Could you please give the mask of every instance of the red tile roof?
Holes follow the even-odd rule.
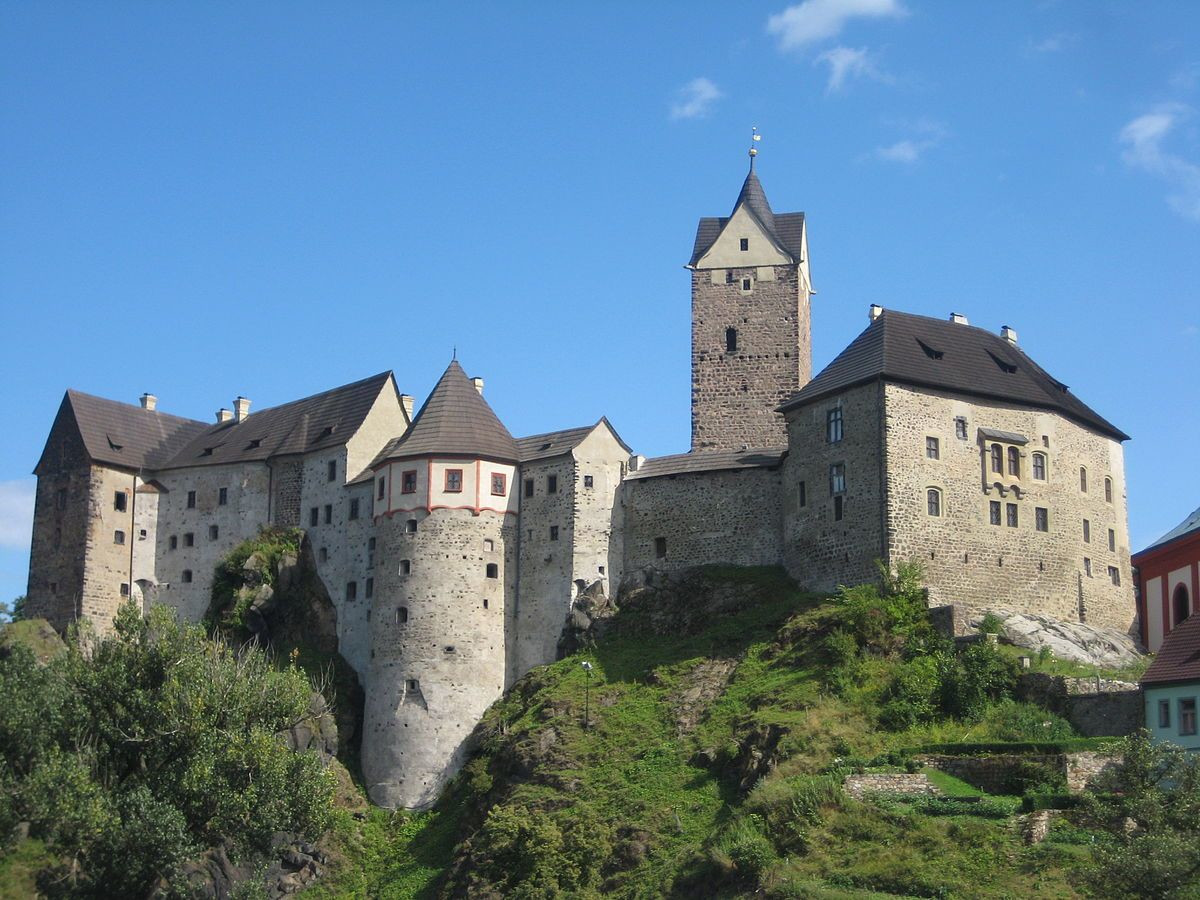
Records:
[[[1200,614],[1194,614],[1179,624],[1167,634],[1154,661],[1142,677],[1140,684],[1148,685],[1200,680]]]

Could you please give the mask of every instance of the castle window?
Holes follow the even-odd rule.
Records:
[[[725,277],[726,284],[733,284],[735,280],[734,274],[732,270],[726,270]]]
[[[655,557],[661,559],[666,557],[667,553],[667,542],[665,537],[655,537]]]
[[[800,481],[797,486],[797,496],[798,506],[802,508],[807,505],[806,488],[806,482]]]
[[[1160,728],[1170,728],[1170,700],[1160,700],[1158,704],[1158,724]]]
[[[1119,567],[1114,566],[1108,566],[1108,573],[1112,584],[1119,587],[1121,583]]]
[[[590,489],[594,487],[594,477],[591,475],[584,475],[584,486],[586,489]]]
[[[482,600],[482,606],[485,610],[489,608],[489,599],[485,597]]]
[[[845,463],[837,463],[830,466],[830,489],[831,495],[837,495],[845,492],[846,488]]]
[[[57,593],[57,582],[49,582],[49,591],[52,595]]]
[[[1197,702],[1195,698],[1179,699],[1179,731],[1180,735],[1195,735],[1197,732]]]
[[[130,587],[128,583],[120,583],[120,595],[123,597],[128,597],[130,594]]]
[[[357,599],[357,581],[349,581],[346,585],[346,601],[353,601]]]
[[[485,552],[494,552],[494,541],[491,539],[485,539],[483,543],[483,548]]]
[[[365,598],[370,600],[373,596],[374,588],[374,579],[369,577],[365,581]]]
[[[409,470],[402,473],[402,494],[406,494],[415,493],[417,488],[417,474],[416,470]]]
[[[990,448],[991,466],[991,472],[999,474],[1003,474],[1003,450],[1000,444],[992,444]]]
[[[1008,467],[1009,475],[1013,477],[1020,477],[1020,463],[1019,452],[1016,447],[1009,447],[1007,451]]]
[[[1032,472],[1034,480],[1046,480],[1046,458],[1045,454],[1036,451],[1032,456]]]
[[[124,491],[116,491],[114,497],[114,509],[119,512],[125,512],[127,508],[128,494]]]
[[[1080,488],[1081,492],[1086,493],[1088,489],[1087,484],[1087,471],[1085,467],[1080,467],[1079,473],[1080,477]]]
[[[126,540],[125,532],[121,530],[115,530],[114,533],[114,544],[122,545],[125,544],[125,538]]]
[[[196,507],[196,490],[188,490],[186,497],[186,505],[188,509],[192,509]]]
[[[178,539],[176,535],[171,535],[169,538],[169,550],[173,551],[177,549],[178,545]]]
[[[1115,548],[1116,540],[1115,530],[1110,528],[1108,531],[1108,542],[1109,550],[1115,552]]]
[[[405,533],[417,533],[418,523],[416,519],[407,519],[405,525]]]
[[[385,497],[385,477],[380,477],[377,482],[377,499],[382,501]]]
[[[926,436],[926,454],[927,458],[936,460],[940,458],[940,443],[938,437]]]
[[[1007,526],[1015,528],[1018,527],[1018,506],[1014,503],[1008,503],[1006,506],[1006,516]]]
[[[449,492],[462,492],[463,469],[445,469],[444,491]]]
[[[445,653],[454,653],[456,648],[452,645],[446,645],[443,649]]]
[[[740,238],[740,251],[744,252],[749,250],[749,238]]]
[[[1190,607],[1188,591],[1185,585],[1179,584],[1175,589],[1172,600],[1174,608],[1174,624],[1176,626],[1189,617],[1190,613]]]
[[[752,286],[752,282],[750,278],[743,278],[741,282],[741,288],[742,292],[747,293],[751,291]]]
[[[62,537],[62,530],[60,526],[55,528],[53,543],[55,548],[61,547]],[[173,545],[171,549],[174,549]]]
[[[935,488],[931,488],[927,490],[927,511],[929,516],[937,517],[941,517],[941,491]]]
[[[836,522],[842,520],[844,512],[844,499],[842,495],[834,496],[834,518]]]
[[[327,479],[330,483],[337,479],[337,464],[336,460],[329,460],[327,467]]]
[[[1048,509],[1043,507],[1037,507],[1035,510],[1035,527],[1038,532],[1048,532]]]
[[[965,417],[955,417],[955,428],[957,440],[966,440],[968,436],[967,421]]]
[[[725,335],[726,349],[727,352],[733,352],[737,350],[737,330],[731,327],[726,329]]]
[[[407,607],[399,606],[396,610],[396,624],[404,624],[408,622],[409,615]],[[408,690],[417,690],[415,681],[410,680],[408,683]]]
[[[184,533],[184,543],[185,547],[193,547],[195,543],[195,538],[194,533]]]
[[[491,478],[491,493],[495,496],[505,496],[507,488],[507,477],[505,473],[492,473]]]
[[[1106,503],[1107,502],[1111,503],[1113,499],[1113,486],[1111,477],[1106,476],[1104,480],[1104,490]]]
[[[1086,543],[1090,543],[1090,521],[1087,519],[1082,519],[1082,527],[1083,541]]]
[[[367,569],[373,569],[375,562],[376,540],[375,536],[368,539],[367,552]]]
[[[552,541],[557,541],[559,538],[559,527],[555,525],[549,527],[549,539]]]
[[[147,529],[139,529],[139,540],[146,540],[148,535]]]
[[[407,575],[411,574],[411,561],[406,559],[402,559],[399,564],[398,574],[403,575]]]
[[[833,443],[840,442],[843,437],[843,415],[841,407],[836,407],[827,411],[827,443]]]
[[[1000,501],[989,501],[989,523],[994,526],[998,526],[1002,524],[1001,515],[1001,505]]]
[[[558,480],[556,475],[549,475],[547,478],[547,493],[552,494],[557,493],[558,485]]]
[[[318,550],[318,562],[322,564],[326,563],[328,559],[328,550],[324,547],[320,547]]]
[[[214,541],[219,539],[219,526],[214,524],[209,526],[209,539]]]
[[[67,491],[65,488],[57,490],[56,499],[56,508],[60,510],[66,509],[67,503]]]
[[[192,570],[184,569],[181,574],[181,581],[184,583],[191,583],[193,579],[193,574]]]
[[[1092,577],[1092,569],[1091,562],[1090,558],[1084,558],[1084,569],[1086,577]]]
[[[419,686],[419,682],[415,679],[407,679],[406,682],[406,690],[412,692],[416,692],[420,690]]]
[[[312,507],[310,510],[310,527],[316,527],[319,523],[319,507]]]
[[[332,510],[333,508],[331,504],[326,504],[324,507],[324,524],[332,524]]]
[[[358,498],[351,498],[349,502],[348,520],[357,520],[359,517],[360,503]]]
[[[228,499],[228,487],[220,487],[218,493],[218,505],[222,506],[227,505]]]
[[[524,484],[524,496],[529,498],[534,496],[534,479],[525,479]]]
[[[494,563],[488,563],[485,570],[487,578],[494,579],[498,579],[498,564]]]

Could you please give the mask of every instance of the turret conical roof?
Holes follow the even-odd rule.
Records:
[[[446,455],[514,462],[519,458],[516,442],[457,362],[453,360],[437,383],[405,434],[391,443],[380,455],[380,459],[433,455]]]
[[[776,230],[774,213],[771,209],[761,184],[754,170],[752,162],[751,167],[740,192],[734,207],[734,213],[741,205],[746,205],[766,228],[773,234]]]

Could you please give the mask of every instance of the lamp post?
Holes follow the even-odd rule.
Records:
[[[585,672],[586,677],[585,686],[585,706],[584,729],[588,729],[590,724],[590,679],[593,667],[589,661],[583,661],[581,665]]]

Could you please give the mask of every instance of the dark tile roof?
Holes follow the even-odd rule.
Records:
[[[884,310],[847,348],[801,390],[779,408],[784,411],[851,387],[878,379],[955,392],[1056,411],[1117,440],[1128,440],[1128,436],[1087,406],[1012,343],[981,328],[928,317]]]
[[[771,468],[779,465],[786,451],[783,447],[734,451],[702,451],[648,459],[637,470],[629,472],[626,480],[637,480],[672,475],[697,473],[701,472],[758,468]]]
[[[757,176],[752,167],[743,185],[734,207],[734,213],[740,206],[745,205],[781,247],[797,262],[801,261],[803,253],[804,212],[775,214],[772,210]],[[694,266],[712,246],[732,216],[728,217],[705,217],[700,220],[697,231],[692,255],[688,265]]]
[[[76,423],[88,454],[92,460],[99,463],[132,469],[157,468],[170,458],[193,437],[206,429],[205,423],[94,396],[69,389],[64,396],[63,407],[68,408]]]
[[[304,453],[343,445],[359,428],[382,391],[389,386],[396,391],[390,371],[305,398],[251,413],[240,422],[231,421],[209,425],[172,456],[161,468],[176,468],[263,460],[280,455]]]
[[[1181,622],[1167,634],[1154,660],[1141,678],[1140,684],[1147,685],[1200,680],[1200,614],[1195,614]]]
[[[633,453],[612,427],[606,418],[602,417],[596,424],[520,438],[516,440],[520,462],[527,462],[557,456],[570,452],[600,425],[606,426],[626,452]]]
[[[1135,559],[1152,550],[1194,533],[1200,532],[1200,508],[1197,508],[1178,525],[1159,538],[1148,547],[1134,555]]]
[[[432,455],[448,455],[511,462],[517,462],[519,458],[517,443],[456,361],[451,362],[404,435],[391,441],[376,458],[374,466],[388,459]]]

